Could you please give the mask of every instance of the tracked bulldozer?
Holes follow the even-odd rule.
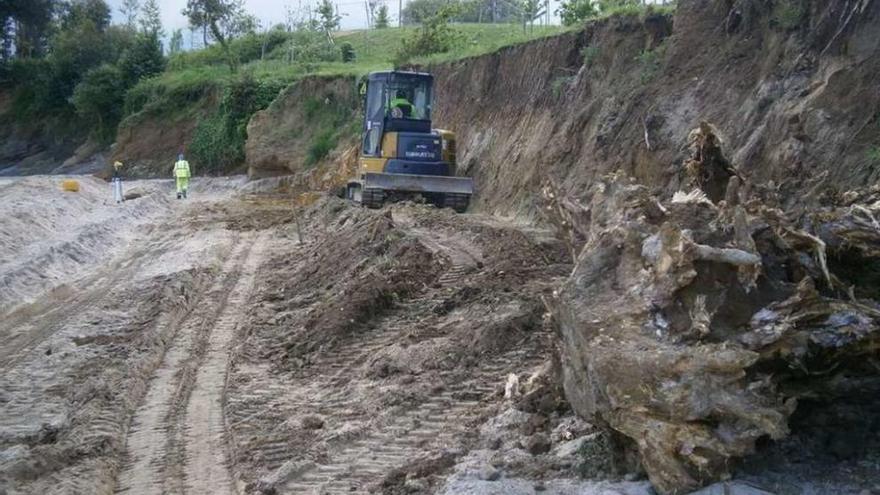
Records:
[[[370,208],[380,208],[384,203],[404,199],[421,199],[441,207],[450,207],[461,213],[467,209],[474,190],[473,179],[466,177],[456,177],[455,134],[450,131],[432,128],[431,115],[433,76],[427,73],[396,71],[383,71],[370,73],[362,90],[365,111],[362,146],[356,176],[349,181],[346,187],[346,195],[350,200]]]

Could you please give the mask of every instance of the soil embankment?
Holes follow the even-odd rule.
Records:
[[[862,186],[878,179],[871,152],[878,144],[878,2],[680,0],[676,16],[606,18],[577,31],[437,67],[436,126],[457,131],[460,173],[476,177],[479,192],[471,215],[406,203],[372,212],[326,195],[244,194],[241,185],[194,181],[193,202],[173,202],[168,182],[147,183],[142,197],[120,206],[103,204],[102,183],[85,181],[79,195],[46,198],[32,219],[21,207],[52,182],[45,178],[4,182],[0,240],[10,255],[2,263],[0,335],[5,343],[0,388],[0,490],[15,493],[207,492],[254,493],[652,493],[679,494],[731,475],[774,492],[857,494],[876,489],[877,421],[877,401],[879,192]],[[252,177],[295,173],[295,177],[255,182],[249,189],[329,189],[349,176],[355,156],[348,136],[357,98],[351,78],[313,78],[295,84],[250,122],[246,156]],[[121,142],[122,150],[156,171],[179,144],[158,121],[142,121]],[[758,490],[725,484],[721,491]]]
[[[480,194],[477,206],[490,211],[509,212],[534,211],[542,182],[551,177],[566,191],[583,192],[602,175],[620,170],[655,191],[670,195],[682,185],[678,166],[685,157],[690,132],[703,120],[716,125],[729,157],[741,173],[757,183],[775,183],[786,201],[802,201],[801,193],[817,188],[841,189],[877,181],[880,167],[868,152],[880,142],[880,94],[875,90],[880,68],[880,5],[863,1],[858,8],[845,2],[680,1],[674,18],[657,15],[641,20],[619,16],[587,25],[585,30],[501,50],[497,53],[430,68],[437,78],[435,124],[458,131],[461,172],[475,176]],[[784,18],[786,7],[796,9],[797,18]]]

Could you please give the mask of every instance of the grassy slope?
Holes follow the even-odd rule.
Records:
[[[407,27],[378,30],[363,30],[340,33],[336,37],[337,45],[348,41],[353,47],[357,57],[354,63],[330,62],[311,64],[307,67],[286,62],[283,58],[283,45],[266,55],[266,60],[259,60],[244,64],[240,70],[240,74],[249,74],[259,81],[288,83],[307,75],[362,75],[372,71],[393,68],[392,60],[401,44],[402,39],[416,29]],[[190,99],[186,95],[197,95],[201,89],[222,87],[239,76],[231,74],[214,47],[188,54],[180,60],[171,62],[167,71],[156,78],[144,82],[135,90],[143,93],[144,106],[136,105],[128,110],[135,112],[143,108],[158,110],[158,107],[168,106],[175,110],[182,110],[181,103]],[[564,29],[558,26],[544,27],[537,26],[526,32],[519,25],[461,24],[454,27],[462,33],[462,40],[454,50],[413,61],[417,63],[450,60],[491,52],[501,47],[559,33]],[[181,99],[168,97],[180,93],[186,93]]]

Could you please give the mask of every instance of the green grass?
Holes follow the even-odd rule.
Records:
[[[285,45],[279,44],[261,60],[255,57],[254,41],[249,38],[239,42],[245,47],[232,47],[238,52],[251,54],[252,60],[241,65],[238,74],[232,74],[217,46],[173,56],[165,72],[158,76],[140,83],[130,91],[126,99],[126,116],[142,112],[166,115],[184,115],[210,91],[222,91],[244,73],[263,83],[289,84],[307,75],[336,76],[359,76],[375,71],[393,68],[393,60],[403,40],[418,28],[405,27],[376,30],[361,30],[336,33],[336,44],[349,43],[355,51],[356,60],[348,64],[340,61],[309,63],[290,63],[284,60]],[[412,60],[413,63],[425,65],[474,56],[494,51],[500,48],[564,32],[565,28],[557,26],[544,27],[538,26],[524,31],[521,25],[499,24],[453,24],[454,29],[460,33],[459,40],[453,50]]]
[[[356,61],[349,63],[339,61],[308,64],[289,63],[283,60],[286,48],[282,45],[269,52],[264,60],[254,60],[242,65],[242,71],[251,71],[256,78],[273,77],[280,79],[295,79],[306,74],[333,75],[361,75],[373,71],[393,68],[392,62],[404,38],[417,29],[413,27],[362,30],[342,32],[335,35],[336,44],[350,43],[356,54]],[[412,61],[416,63],[426,63],[450,60],[478,55],[494,51],[502,47],[564,32],[565,28],[554,26],[547,27],[537,26],[524,32],[522,26],[506,24],[452,24],[453,28],[461,34],[459,43],[451,51]],[[214,70],[230,72],[215,46],[204,50],[178,57],[174,63],[169,64],[169,71],[161,77],[166,78],[170,74],[200,70],[210,67]]]
[[[529,41],[562,33],[568,29],[558,26],[535,26],[524,31],[522,25],[462,24],[456,24],[452,26],[462,34],[461,39],[457,46],[451,51],[418,58],[411,61],[417,64],[435,64],[490,53],[504,47],[523,43]]]
[[[650,4],[646,5],[634,4],[626,4],[628,5],[616,6],[611,8],[600,14],[599,18],[605,18],[617,15],[630,16],[641,16],[653,14],[670,14],[674,12],[676,7],[674,4],[666,5],[658,5]]]

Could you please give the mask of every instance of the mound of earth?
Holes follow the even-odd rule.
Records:
[[[565,391],[573,407],[582,416],[599,420],[626,436],[656,489],[663,494],[687,493],[708,482],[729,477],[735,460],[754,453],[757,442],[784,439],[790,435],[789,419],[803,401],[837,402],[842,400],[877,396],[877,368],[873,365],[880,349],[880,306],[875,284],[880,263],[880,232],[876,219],[880,212],[880,189],[824,195],[820,209],[782,208],[774,190],[742,180],[727,165],[705,125],[694,133],[694,156],[683,166],[682,181],[698,188],[663,199],[636,182],[615,175],[598,182],[584,199],[549,198],[560,226],[576,233],[567,236],[580,241],[576,267],[551,304],[561,329]],[[876,425],[851,426],[869,436],[854,441],[868,444]],[[723,186],[722,200],[711,201],[702,191]],[[860,406],[865,415],[876,409],[876,399]],[[846,434],[829,426],[826,435]]]

